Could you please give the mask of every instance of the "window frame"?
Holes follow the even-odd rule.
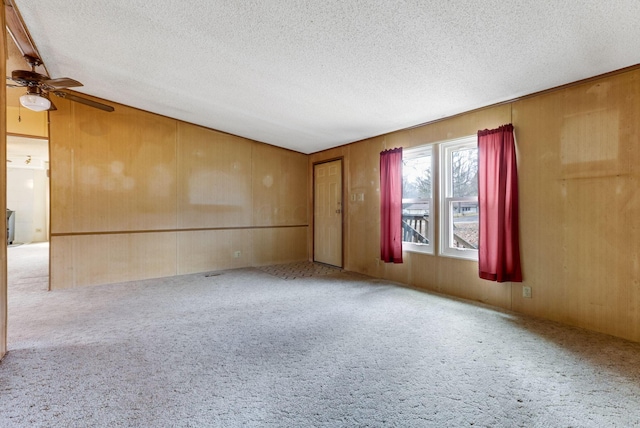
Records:
[[[450,257],[478,261],[478,250],[453,247],[453,213],[452,204],[456,202],[478,202],[477,191],[475,197],[453,197],[453,183],[451,159],[451,153],[457,150],[473,148],[477,149],[477,134],[457,139],[439,143],[440,158],[439,160],[440,174],[439,178],[440,184],[439,212],[440,216],[439,228],[440,238],[439,255]]]
[[[402,241],[402,245],[403,251],[430,254],[435,254],[435,248],[434,242],[435,238],[435,229],[434,225],[435,219],[434,213],[436,209],[434,202],[434,193],[437,183],[434,182],[435,176],[434,162],[436,155],[433,144],[427,144],[409,148],[403,150],[403,162],[407,159],[413,159],[430,156],[431,185],[431,197],[426,199],[405,198],[403,193],[402,204],[414,202],[427,202],[429,205],[429,220],[427,224],[426,236],[429,241],[428,244],[404,241]],[[404,173],[403,175],[403,189],[404,187]]]

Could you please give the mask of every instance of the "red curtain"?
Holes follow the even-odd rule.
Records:
[[[518,190],[516,160],[513,125],[509,124],[493,130],[478,131],[479,185],[478,193],[480,212],[479,245],[479,276],[484,279],[500,282],[522,282],[522,277],[520,260]]]
[[[381,210],[380,214],[381,228],[381,254],[380,258],[385,262],[402,263],[402,229],[401,225],[402,217],[402,148],[396,148],[380,152],[380,203]]]

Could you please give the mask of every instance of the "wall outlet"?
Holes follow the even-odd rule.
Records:
[[[527,286],[523,286],[522,289],[522,294],[523,298],[532,298],[532,291],[531,287]]]
[[[356,201],[357,195],[358,194],[352,193],[350,196],[350,200],[354,202]]]
[[[237,250],[239,251],[235,251],[234,254],[234,258],[239,258],[241,255],[241,251]]]

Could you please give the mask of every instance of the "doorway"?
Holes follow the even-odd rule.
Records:
[[[14,135],[7,135],[6,164],[7,254],[7,273],[8,295],[13,296],[48,290],[49,286],[50,189],[49,180],[49,139]]]
[[[6,188],[8,245],[18,245],[39,242],[49,242],[49,180],[48,173],[49,169],[48,144],[48,139],[7,135],[7,175]]]
[[[342,231],[343,217],[342,182],[342,159],[314,164],[314,261],[343,268],[343,235]]]

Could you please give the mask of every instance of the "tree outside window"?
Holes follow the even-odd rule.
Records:
[[[403,182],[402,217],[403,249],[424,252],[432,252],[432,240],[433,228],[431,215],[432,205],[432,158],[430,146],[423,146],[411,149],[404,149],[403,154]]]
[[[478,179],[478,168],[477,145],[476,136],[466,138],[442,144],[442,180],[443,185],[442,222],[442,253],[458,257],[477,259],[477,252],[479,237]]]

